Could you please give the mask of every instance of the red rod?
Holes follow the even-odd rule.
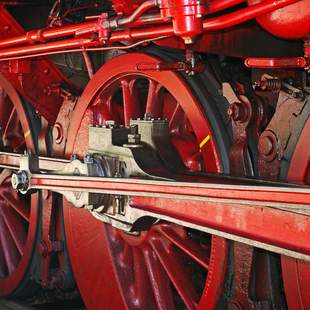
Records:
[[[23,35],[18,36],[0,40],[0,48],[13,46],[25,44],[30,44],[38,42],[43,42],[52,39],[69,36],[74,36],[79,30],[84,29],[89,29],[89,31],[93,31],[96,27],[98,22],[97,20],[88,22],[70,25],[58,28],[34,30],[28,32]],[[133,14],[127,17],[120,19],[118,23],[121,25],[126,25],[124,24],[130,23],[136,20],[146,11],[151,8],[155,6],[155,1],[150,0],[145,2],[134,11]]]
[[[45,41],[49,39],[53,39],[67,36],[71,36],[75,34],[78,29],[85,28],[93,28],[97,25],[97,21],[91,21],[93,22],[88,22],[70,25],[62,27],[57,28],[36,30],[30,31],[23,35],[7,38],[0,41],[0,47],[9,47],[15,45],[19,45]]]
[[[91,39],[74,38],[72,39],[62,40],[60,41],[34,45],[24,46],[7,49],[2,52],[0,50],[0,58],[7,57],[17,57],[23,55],[28,55],[34,53],[41,53],[50,52],[75,48],[78,48],[98,46],[100,43]]]
[[[301,0],[268,0],[258,4],[241,9],[235,12],[231,13],[204,21],[203,27],[204,31],[219,30],[219,29],[228,28],[247,21],[275,10],[289,5],[293,3],[300,1]]]
[[[301,0],[268,0],[261,3],[218,17],[210,19],[206,19],[203,24],[204,31],[211,31],[231,27],[272,11],[299,1]],[[91,46],[97,46],[101,43],[87,39],[75,39],[77,38],[53,42],[40,44],[29,46],[24,46],[8,49],[0,50],[0,59],[11,57],[16,57],[25,55],[29,55],[33,53],[47,52],[51,52],[59,50],[64,50],[71,48],[81,48]],[[110,43],[131,40],[153,38],[161,36],[174,36],[173,25],[167,25],[165,26],[148,27],[133,29],[128,29],[120,31],[112,32],[111,36],[107,43]],[[78,30],[89,28],[89,34],[93,33],[96,22],[90,22],[85,28],[85,23],[71,26],[77,28],[79,26]],[[61,28],[57,30],[63,32]],[[84,34],[87,34],[86,30]]]
[[[203,24],[204,31],[210,31],[217,30],[234,26],[252,19],[264,14],[291,4],[301,0],[268,0],[261,3],[248,7],[242,9],[232,13],[227,14],[223,16],[206,19]],[[173,27],[170,25],[165,26],[151,27],[140,29],[128,29],[121,31],[113,32],[108,42],[118,42],[124,40],[133,40],[138,39],[151,38],[161,36],[170,36],[174,35]],[[1,58],[1,52],[0,55]]]

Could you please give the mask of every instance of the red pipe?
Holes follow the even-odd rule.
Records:
[[[34,30],[30,31],[23,35],[7,38],[0,41],[0,47],[10,47],[10,46],[26,44],[38,42],[43,42],[47,40],[52,39],[69,36],[75,35],[76,31],[82,28],[93,28],[97,25],[97,21],[91,21],[93,22],[88,22],[70,25],[58,28]]]
[[[263,2],[237,11],[226,15],[205,20],[203,24],[204,31],[212,31],[230,27],[252,19],[269,12],[299,1],[301,0],[268,0]],[[32,53],[51,52],[63,49],[63,50],[81,47],[96,46],[100,45],[100,42],[89,39],[78,39],[74,38],[60,41],[27,46],[15,47],[15,48],[0,50],[0,58],[15,57],[32,54]],[[174,36],[174,30],[172,25],[167,25],[165,26],[150,27],[146,28],[128,29],[120,31],[112,32],[108,42],[109,43],[124,41],[129,40],[134,40],[159,37],[162,36]],[[89,22],[86,28],[84,23],[81,28],[81,24],[77,25],[69,26],[65,29],[66,34],[74,29],[85,29],[89,28],[88,33],[89,34],[93,33],[94,25],[98,24],[95,22]],[[56,30],[58,30],[57,37],[64,33],[63,27],[59,29],[53,29],[53,35],[56,36]]]
[[[149,14],[141,16],[141,17],[134,21],[130,23],[130,27],[138,27],[153,24],[151,25],[160,24],[167,24],[171,20],[163,19],[161,15],[157,13],[158,14]]]
[[[49,29],[45,29],[33,30],[26,33],[26,34],[1,40],[0,41],[0,48],[33,43],[40,42],[42,43],[50,39],[52,39],[69,36],[73,36],[79,31],[84,29],[88,32],[92,32],[96,28],[98,24],[97,20],[88,22],[70,25],[62,27]],[[135,21],[146,11],[151,8],[155,6],[155,0],[148,0],[140,5],[129,17],[122,18],[117,21],[117,25],[124,25]]]
[[[133,22],[139,18],[143,13],[152,8],[155,6],[156,2],[155,0],[148,0],[140,5],[130,16],[119,19],[117,22],[118,25],[126,25]]]
[[[53,42],[41,44],[25,46],[17,47],[6,49],[2,51],[0,49],[0,59],[8,57],[8,58],[12,58],[20,56],[29,55],[33,53],[41,53],[50,52],[75,48],[81,48],[86,47],[97,46],[101,43],[99,41],[95,41],[91,39],[73,38],[74,39],[69,39]]]
[[[231,27],[236,25],[250,20],[275,10],[289,5],[297,2],[301,0],[268,0],[258,4],[241,9],[235,12],[231,13],[218,17],[210,19],[205,20],[203,26],[204,31],[210,31],[222,29]]]
[[[223,16],[206,19],[203,23],[203,27],[204,31],[212,31],[221,29],[231,27],[236,25],[247,21],[269,12],[283,7],[301,0],[268,0],[261,3],[248,7],[244,8],[232,13],[227,14]],[[170,36],[174,35],[173,27],[170,25],[162,26],[137,29],[128,29],[112,33],[109,42],[118,42],[124,40],[132,40],[148,38],[152,38],[160,36]]]

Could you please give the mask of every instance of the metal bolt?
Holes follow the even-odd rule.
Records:
[[[134,124],[136,125],[131,125],[130,128],[130,134],[128,134],[128,143],[131,144],[140,144],[141,139],[141,135],[138,132],[138,125]]]
[[[277,138],[273,132],[269,130],[266,130],[260,137],[258,143],[258,150],[260,154],[266,161],[273,161],[278,151],[278,145]]]
[[[26,171],[18,171],[17,173],[13,173],[11,178],[11,182],[12,186],[15,190],[21,191],[25,191],[28,189],[29,181],[28,175]]]
[[[144,118],[144,120],[150,121],[153,117],[151,113],[145,113]]]
[[[90,154],[86,154],[84,157],[84,163],[87,164],[93,164],[94,162],[93,156]]]
[[[247,116],[247,114],[244,106],[239,102],[231,103],[228,109],[227,112],[228,117],[234,121],[238,121],[243,122],[246,120]]]
[[[61,125],[62,124],[56,123],[53,128],[52,134],[56,144],[60,144],[63,140],[63,129]]]
[[[259,140],[258,149],[261,154],[267,156],[271,154],[273,152],[274,148],[273,142],[270,137],[266,136],[264,137],[263,137]]]
[[[136,125],[131,125],[130,128],[130,134],[134,135],[138,134],[138,125],[134,124]]]
[[[106,122],[106,126],[107,128],[111,128],[115,127],[115,121],[111,120],[107,120]]]
[[[79,159],[77,154],[72,154],[71,157],[71,161],[76,160],[78,160]]]

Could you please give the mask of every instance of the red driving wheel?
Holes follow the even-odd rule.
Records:
[[[289,309],[294,309],[299,310],[310,309],[310,292],[309,288],[310,278],[310,263],[283,256],[282,256],[281,260],[284,285],[286,298]],[[305,124],[300,135],[290,162],[288,173],[288,180],[299,183],[310,184],[310,155],[309,150],[307,147],[310,137],[310,119],[309,117]],[[309,113],[308,109],[304,110]]]
[[[78,286],[85,303],[89,309],[158,309],[170,309],[184,307],[191,309],[213,309],[217,304],[221,295],[227,263],[228,244],[226,240],[170,223],[159,223],[137,236],[130,235],[98,221],[86,210],[75,208],[65,201],[64,217],[67,242],[72,265]],[[208,117],[208,110],[204,109],[184,79],[179,74],[168,71],[137,71],[137,61],[144,63],[157,63],[159,59],[143,53],[133,53],[119,56],[111,60],[98,71],[85,90],[76,107],[71,119],[66,150],[66,156],[77,154],[82,157],[88,150],[88,125],[104,125],[106,120],[113,120],[118,124],[129,125],[129,120],[143,117],[146,113],[156,118],[168,119],[172,142],[188,169],[194,171],[220,172],[222,167],[221,158],[222,154],[218,144],[214,139],[212,127]]]
[[[36,194],[30,195],[21,195],[12,189],[11,182],[11,171],[5,169],[0,172],[0,296],[25,296],[32,288],[29,272],[33,263],[33,252],[36,242],[38,218],[38,198]],[[0,150],[5,151],[19,153],[23,153],[25,149],[35,152],[35,148],[33,138],[33,132],[30,126],[29,114],[19,97],[14,88],[0,74],[0,125],[1,129]]]

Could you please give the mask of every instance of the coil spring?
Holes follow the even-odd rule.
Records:
[[[257,83],[256,82],[256,86],[260,88],[262,90],[277,92],[279,92],[280,91],[282,87],[282,83],[280,79],[265,79],[261,81]]]

